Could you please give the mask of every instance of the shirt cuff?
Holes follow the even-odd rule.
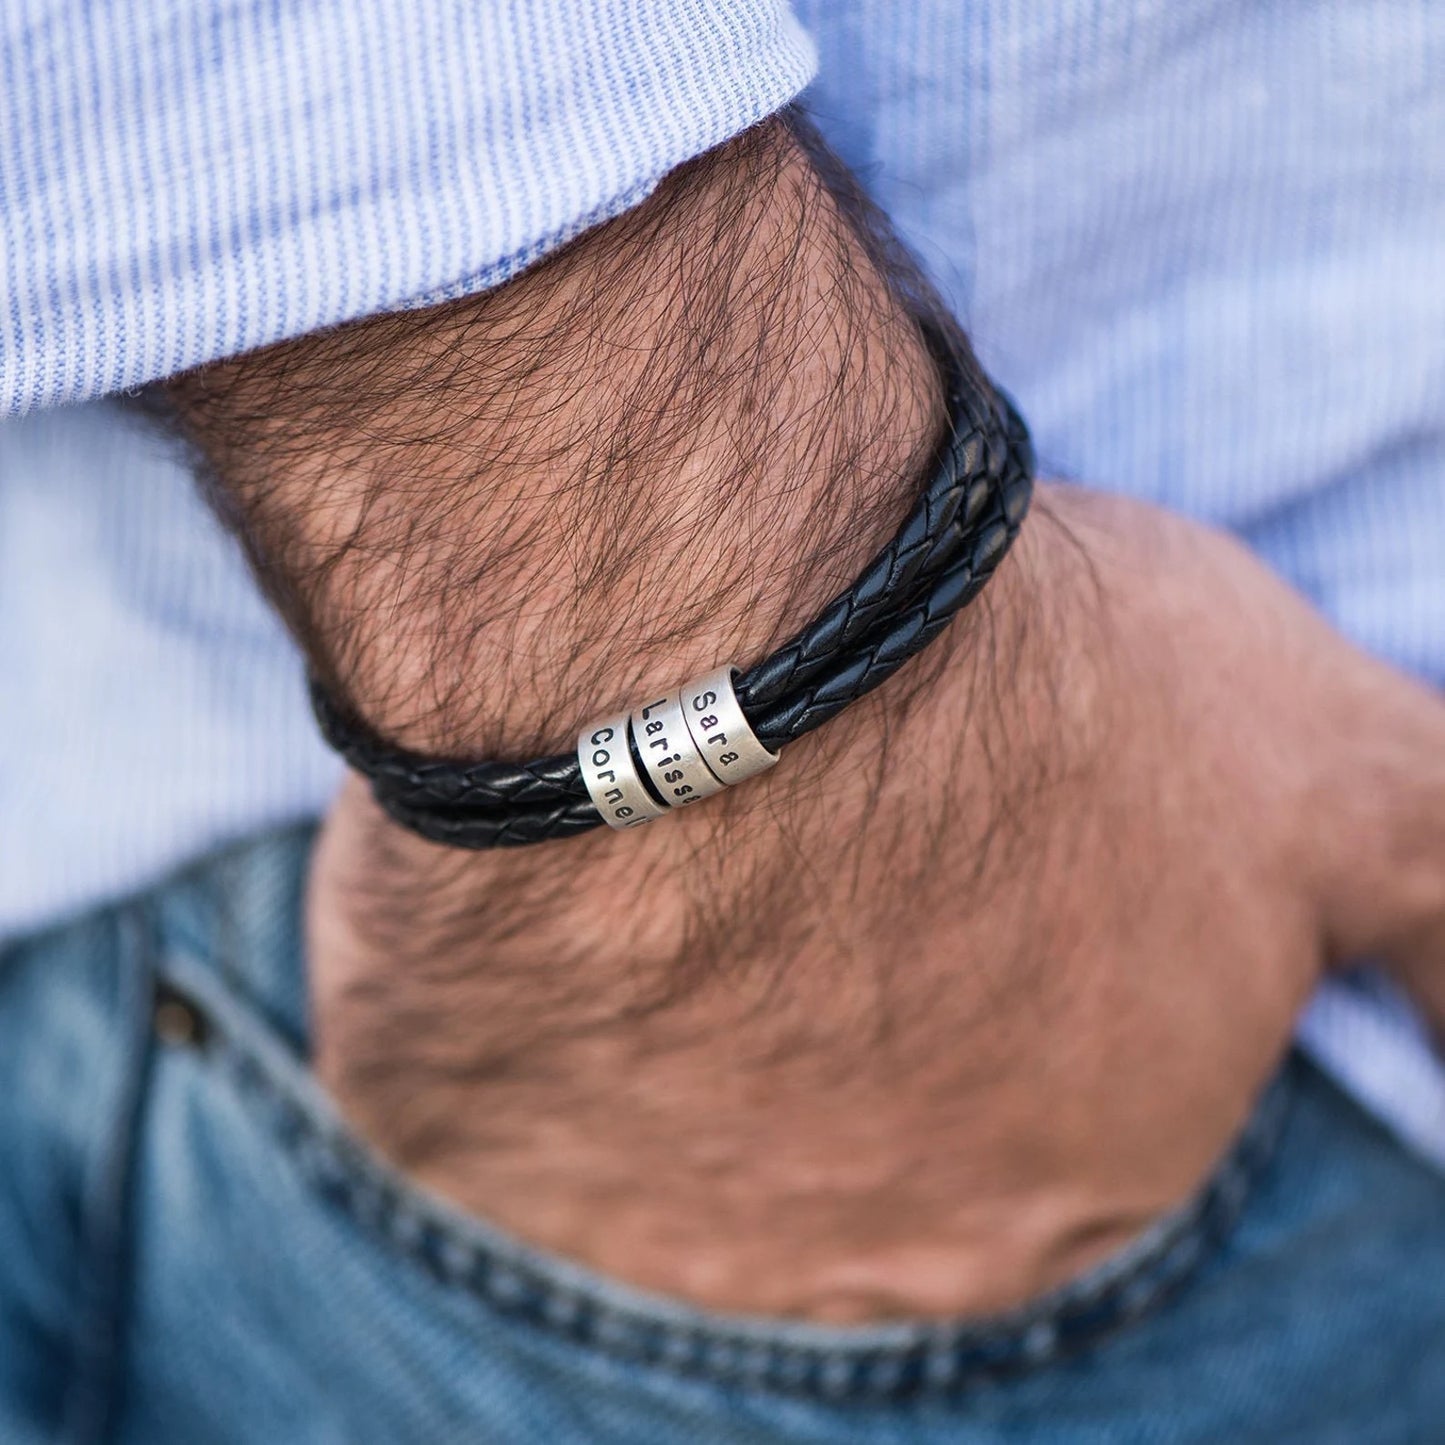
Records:
[[[20,4],[0,17],[0,415],[139,387],[201,363],[384,310],[439,301],[498,284],[579,233],[639,202],[669,170],[781,108],[810,81],[815,62],[811,43],[781,0],[344,0],[289,7],[249,0],[226,7],[135,5],[132,0],[61,0],[42,9]]]

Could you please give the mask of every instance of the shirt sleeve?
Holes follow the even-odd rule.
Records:
[[[17,0],[0,8],[0,416],[134,388],[209,360],[380,311],[430,303],[498,284],[573,236],[639,202],[666,172],[785,105],[812,77],[813,49],[782,0],[314,0],[310,3],[138,4],[133,0]]]

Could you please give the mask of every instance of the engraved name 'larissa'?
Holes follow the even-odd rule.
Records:
[[[682,756],[668,739],[666,725],[662,719],[653,717],[653,713],[666,707],[668,699],[664,698],[642,707],[640,714],[644,722],[644,744],[650,750],[658,750],[661,756],[650,755],[649,759],[653,766],[661,770],[661,781],[669,786],[673,795],[679,801],[673,806],[682,806],[701,800],[693,786],[685,781],[687,776]]]

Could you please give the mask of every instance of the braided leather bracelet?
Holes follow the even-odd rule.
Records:
[[[1006,397],[986,380],[965,348],[934,328],[924,327],[931,348],[946,378],[949,433],[939,448],[930,482],[904,524],[852,585],[779,651],[744,671],[725,667],[632,712],[598,720],[581,731],[578,751],[523,763],[442,761],[398,749],[371,733],[312,682],[312,700],[324,736],[352,767],[368,777],[378,802],[398,822],[434,841],[472,849],[523,845],[584,832],[604,823],[627,828],[699,799],[772,764],[780,750],[883,682],[930,641],[981,590],[1016,536],[1032,496],[1033,455],[1026,427]]]

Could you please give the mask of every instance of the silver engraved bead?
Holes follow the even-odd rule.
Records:
[[[579,736],[577,752],[581,773],[591,799],[606,823],[614,829],[624,830],[663,816],[668,810],[656,801],[649,792],[634,762],[628,742],[628,715],[622,713],[596,720],[583,729]]]
[[[684,686],[680,692],[686,723],[693,741],[714,776],[725,785],[731,786],[770,768],[778,761],[779,755],[768,751],[758,740],[738,703],[734,687],[737,670],[733,665],[724,665]]]
[[[688,730],[678,691],[656,694],[653,700],[634,710],[630,719],[637,750],[653,788],[671,808],[684,807],[721,791],[724,786],[709,769]]]

